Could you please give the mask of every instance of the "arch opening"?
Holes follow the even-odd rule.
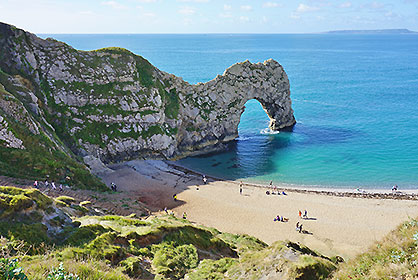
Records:
[[[267,111],[261,102],[255,98],[249,100],[244,104],[242,112],[240,117],[240,121],[238,127],[238,133],[239,137],[243,137],[251,135],[259,134],[263,131],[266,132],[270,131],[269,126],[272,120]]]

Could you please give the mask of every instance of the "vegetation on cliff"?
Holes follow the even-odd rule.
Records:
[[[295,124],[291,103],[288,78],[281,65],[273,60],[255,64],[249,62],[239,63],[227,69],[224,74],[204,84],[192,85],[173,75],[159,70],[144,58],[125,49],[113,47],[89,51],[79,51],[64,43],[51,39],[42,40],[33,34],[0,22],[0,87],[18,102],[4,106],[0,103],[0,117],[5,115],[4,122],[0,121],[0,145],[8,149],[16,149],[12,158],[2,163],[9,169],[7,174],[13,176],[20,173],[12,164],[13,158],[17,158],[21,167],[24,163],[23,157],[28,156],[28,162],[45,175],[51,172],[50,165],[55,165],[60,173],[70,173],[80,186],[100,187],[94,178],[84,174],[82,161],[84,156],[93,156],[106,163],[137,158],[172,158],[183,157],[193,153],[225,148],[224,143],[236,138],[239,120],[246,101],[255,98],[261,102],[272,120],[271,127],[278,130]],[[6,108],[21,108],[25,119],[18,119],[17,123],[28,129],[35,128],[27,138],[28,131],[18,131],[11,122],[19,114],[7,112]],[[38,163],[34,158],[34,154],[53,154],[46,163],[42,160]],[[31,142],[35,141],[32,133],[39,138],[37,145],[45,148],[36,150]],[[23,165],[22,170],[27,170],[27,177],[35,178],[35,173]],[[68,172],[64,166],[81,165]]]
[[[58,219],[53,218],[52,211],[58,212],[55,200],[70,205],[74,202],[68,197],[62,197],[54,200],[35,190],[28,190],[11,187],[1,187],[0,194],[2,199],[0,235],[0,259],[10,267],[22,267],[21,271],[30,279],[46,279],[49,275],[61,273],[72,274],[80,279],[244,279],[258,279],[261,275],[277,274],[285,279],[304,279],[314,271],[321,280],[335,270],[335,264],[328,259],[308,249],[289,242],[279,242],[269,246],[257,239],[246,235],[237,235],[219,232],[215,229],[193,224],[186,220],[169,215],[139,219],[134,217],[108,216],[81,216],[65,223],[63,215]],[[36,211],[38,219],[29,219]],[[19,264],[9,262],[13,259],[19,260]],[[51,220],[56,220],[55,225],[51,225]],[[13,211],[14,215],[3,215]],[[15,229],[15,223],[19,224],[19,229]],[[4,277],[0,279],[14,279]]]
[[[418,275],[418,221],[415,219],[411,219],[402,224],[396,229],[384,237],[382,241],[376,243],[364,253],[342,265],[334,275],[333,279],[337,280],[348,279],[362,279],[366,280],[370,279],[417,279]]]

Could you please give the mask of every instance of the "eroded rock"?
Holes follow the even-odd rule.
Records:
[[[117,48],[110,48],[93,51],[78,51],[63,43],[51,39],[43,40],[31,34],[6,24],[0,24],[0,67],[6,76],[18,74],[28,79],[33,86],[30,102],[41,104],[36,109],[41,116],[46,116],[45,123],[52,125],[60,138],[76,153],[83,156],[87,153],[108,162],[148,157],[161,158],[177,158],[224,148],[223,144],[238,137],[238,125],[246,102],[253,98],[260,102],[270,119],[270,127],[273,131],[291,127],[295,122],[291,103],[288,77],[280,64],[271,59],[261,63],[252,63],[248,61],[236,64],[225,70],[223,74],[208,82],[191,85],[179,77],[160,71],[143,58],[123,49]]]

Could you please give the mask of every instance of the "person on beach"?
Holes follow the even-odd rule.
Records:
[[[175,193],[173,196],[173,200],[176,201],[177,201],[177,195]]]
[[[202,181],[203,179],[203,184],[206,185],[207,183],[207,179],[205,175],[203,175]]]
[[[302,213],[300,209],[298,212],[299,218],[302,218]]]
[[[398,186],[396,185],[395,184],[392,188],[392,192],[395,191],[399,190],[398,189]]]
[[[187,219],[187,215],[186,212],[183,212],[183,217],[182,215],[183,219]]]
[[[305,208],[303,218],[306,219],[308,218],[307,214],[307,210]]]
[[[302,233],[303,229],[303,225],[301,224],[300,223],[299,229],[299,233]]]
[[[243,188],[243,184],[241,180],[239,187],[240,185],[240,189],[239,192],[240,190],[240,195],[242,195]]]
[[[270,193],[267,189],[266,194],[266,195],[270,195]]]
[[[296,225],[296,231],[299,231],[299,222],[297,222]]]
[[[164,210],[167,215],[169,214],[166,206],[164,209]]]

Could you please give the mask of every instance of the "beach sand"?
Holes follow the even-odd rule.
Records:
[[[195,174],[180,171],[161,161],[151,161],[133,161],[111,166],[112,171],[100,175],[106,183],[115,182],[121,192],[148,205],[155,214],[163,214],[162,209],[166,207],[173,210],[179,218],[185,211],[189,220],[198,224],[216,228],[221,231],[235,233],[252,235],[270,244],[278,240],[288,240],[301,243],[327,256],[339,255],[347,259],[351,258],[362,252],[408,218],[416,218],[418,214],[418,200],[409,200],[343,197],[313,193],[303,193],[291,191],[286,191],[288,195],[266,195],[265,188],[244,185],[243,194],[239,194],[239,183],[209,178],[208,184],[204,186],[200,177]],[[309,233],[301,234],[294,229],[297,222],[303,223],[303,228]],[[303,211],[307,209],[309,219],[300,219],[298,215],[299,210]],[[278,215],[288,218],[289,222],[276,222],[272,220]],[[173,200],[173,194],[177,194],[178,201]]]

